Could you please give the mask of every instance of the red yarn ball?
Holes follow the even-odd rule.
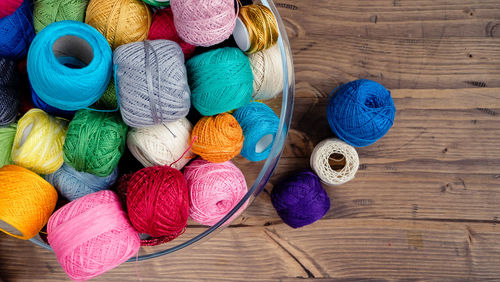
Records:
[[[170,40],[175,42],[179,44],[185,56],[185,59],[189,59],[195,50],[195,46],[187,43],[179,37],[174,25],[173,16],[171,8],[167,8],[156,11],[153,17],[152,24],[149,33],[148,38],[149,40],[164,39]]]
[[[2,18],[10,15],[14,13],[21,5],[23,1],[24,0],[1,0],[0,3],[0,18]]]
[[[127,207],[130,221],[139,233],[143,233],[152,236],[154,239],[142,240],[140,245],[155,245],[173,240],[184,232],[189,215],[189,194],[186,180],[181,172],[173,168],[166,166],[156,166],[142,169],[132,175],[127,186]]]

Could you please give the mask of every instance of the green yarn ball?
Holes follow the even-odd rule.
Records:
[[[64,161],[78,171],[82,171],[102,177],[110,175],[117,166],[120,159],[124,151],[128,127],[122,120],[119,113],[106,113],[87,110],[81,110],[76,113],[74,118],[69,125],[63,149],[64,155]]]
[[[12,164],[11,153],[13,143],[16,132],[17,126],[16,122],[6,127],[0,127],[0,167],[3,167],[5,165]]]
[[[70,20],[84,22],[86,10],[89,0],[34,0],[33,22],[36,33],[40,32],[44,28],[52,23],[65,20]]]
[[[111,79],[110,83],[105,91],[101,97],[93,106],[98,109],[105,110],[115,110],[118,106],[117,98],[116,93],[115,84],[113,79]]]
[[[161,2],[153,0],[144,0],[142,1],[152,6],[159,7],[165,7],[170,6],[170,1],[163,1]]]
[[[192,58],[186,64],[191,92],[191,100],[194,107],[203,115],[210,116],[225,112],[242,107],[250,102],[252,98],[253,86],[253,74],[248,57],[239,48],[228,47],[208,51]]]

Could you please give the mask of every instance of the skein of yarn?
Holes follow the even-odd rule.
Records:
[[[176,29],[180,37],[185,41],[193,45],[206,47],[218,44],[229,38],[233,31],[237,17],[237,13],[235,10],[235,0],[171,0],[171,6],[174,17],[174,21]]]
[[[93,278],[119,265],[135,255],[140,249],[140,239],[138,234],[130,224],[117,195],[113,191],[105,190],[87,195],[62,207],[51,216],[47,226],[48,240],[56,255],[58,261],[68,276],[75,281],[85,281]]]
[[[118,169],[116,169],[109,176],[101,177],[91,174],[83,172],[79,172],[67,164],[63,164],[57,171],[44,177],[51,184],[60,192],[62,196],[71,201],[73,201],[86,195],[103,190],[108,189],[114,184],[118,176]]]
[[[194,57],[189,60],[186,65],[192,94],[191,98],[193,106],[203,115],[210,116],[236,109],[251,102],[253,90],[253,75],[249,60],[239,48],[226,47],[206,52]]]
[[[184,117],[188,114],[190,107],[190,93],[184,61],[184,56],[181,49],[177,43],[167,40],[154,40],[127,44],[116,49],[114,54],[115,74],[115,81],[123,120],[130,126],[139,128],[176,120]]]
[[[20,239],[27,240],[37,235],[47,222],[55,207],[57,200],[57,192],[51,185],[38,175],[24,168],[13,165],[7,165],[0,168],[0,183],[2,183],[0,190],[0,230],[7,234]]]
[[[5,126],[13,122],[17,116],[19,105],[19,95],[18,91],[19,83],[19,74],[17,71],[17,67],[15,62],[9,60],[4,58],[0,58],[0,126]]]
[[[47,26],[54,22],[66,20],[70,20],[83,22],[84,21],[86,9],[88,4],[88,0],[34,0],[34,4],[33,21],[35,30],[37,33]]]
[[[97,112],[89,110],[80,110],[76,114],[73,120],[70,122],[63,149],[64,153],[64,161],[78,171],[82,171],[102,177],[110,176],[116,168],[125,148],[125,141],[128,129],[127,125],[123,122],[118,113],[109,113]]]
[[[143,2],[139,0],[113,0],[107,1],[95,0],[91,0],[88,5],[86,15],[85,22],[94,27],[105,36],[110,45],[113,50],[119,46],[128,43],[142,41],[147,38],[149,29],[151,25],[152,16],[148,6]]]
[[[185,117],[176,121],[168,123],[164,123],[149,127],[139,128],[134,128],[129,131],[127,141],[127,145],[130,151],[138,161],[146,167],[161,165],[170,165],[174,168],[179,170],[183,168],[194,156],[190,149],[191,140],[190,137],[192,129],[192,125]]]
[[[191,140],[195,139],[191,148],[192,152],[200,156],[204,159],[211,162],[218,163],[226,162],[239,154],[243,146],[244,138],[242,129],[237,120],[230,114],[225,113],[219,115],[201,118],[196,125],[195,125],[191,134]]]
[[[184,176],[187,182],[190,196],[190,209],[189,211],[191,219],[203,225],[213,226],[231,211],[243,198],[247,192],[247,186],[243,173],[230,161],[218,164],[209,162],[204,160],[195,160],[184,169]],[[245,208],[247,204],[246,202],[231,218],[223,224],[227,224],[239,216],[239,215]]]
[[[382,85],[374,81],[363,79],[352,81],[339,87],[338,90],[334,90],[327,107],[327,118],[332,131],[341,139],[351,145],[357,147],[362,147],[370,145],[374,143],[386,134],[393,124],[396,110],[394,103],[389,91]]]
[[[17,126],[16,122],[6,127],[0,127],[0,167],[4,167],[3,166],[8,164],[12,164],[11,152],[13,143],[15,137]]]
[[[249,55],[250,62],[254,79],[253,84],[253,99],[266,100],[273,99],[283,91],[283,73],[282,58],[279,46],[277,44],[270,48],[259,52],[257,52]],[[291,75],[292,69],[291,62],[288,62],[289,76]]]
[[[2,0],[4,1],[0,1],[0,18],[4,18],[5,17],[13,14],[21,5],[23,1],[24,0]]]
[[[329,138],[319,143],[314,149],[310,158],[310,163],[311,167],[325,184],[334,185],[339,185],[347,182],[353,179],[359,167],[359,158],[355,148],[340,140],[332,138]]]
[[[67,122],[61,119],[55,118],[51,116],[39,109],[33,109],[29,111],[18,121],[16,134],[14,140],[11,154],[13,162],[18,165],[31,170],[36,173],[43,174],[49,174],[54,172],[62,166],[63,162],[63,146],[67,129]]]
[[[166,7],[170,6],[170,1],[168,0],[158,0],[160,1],[154,0],[142,0],[146,3],[152,6],[159,7]]]
[[[270,107],[260,102],[253,102],[239,109],[233,114],[243,130],[244,140],[243,147],[241,151],[241,155],[251,161],[260,161],[266,159],[269,155],[277,132],[279,128],[279,118]]]
[[[330,210],[330,200],[328,195],[321,185],[318,177],[312,171],[302,171],[291,177],[282,181],[275,186],[271,193],[271,201],[278,214],[286,224],[294,228],[298,228],[312,223],[322,218]]]
[[[277,22],[271,10],[262,4],[254,4],[250,5],[244,6],[240,9],[233,34],[235,40],[239,48],[246,53],[250,54],[267,49],[276,44],[279,34]]]
[[[16,60],[23,58],[26,54],[35,34],[32,19],[32,10],[30,0],[24,0],[17,10],[13,13],[11,15],[0,18],[0,57]],[[7,0],[8,3],[13,0]],[[2,0],[3,3],[6,0]]]

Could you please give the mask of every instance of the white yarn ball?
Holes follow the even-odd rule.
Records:
[[[353,179],[359,167],[359,158],[355,148],[344,142],[338,139],[330,138],[319,143],[314,149],[310,159],[310,166],[325,184],[334,185],[338,185],[343,184]],[[332,154],[337,154],[343,156],[346,165],[340,170],[334,170],[330,165],[329,160]]]

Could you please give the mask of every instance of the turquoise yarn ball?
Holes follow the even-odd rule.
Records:
[[[244,136],[244,142],[243,147],[240,153],[241,155],[251,161],[260,161],[266,159],[269,155],[277,132],[279,128],[279,118],[270,107],[260,102],[253,102],[237,110],[234,114],[234,116],[242,128]]]
[[[253,90],[253,75],[249,60],[245,54],[240,49],[231,47],[225,47],[207,52],[191,58],[186,64],[191,92],[191,98],[192,104],[203,116],[210,116],[236,109],[251,102]]]

